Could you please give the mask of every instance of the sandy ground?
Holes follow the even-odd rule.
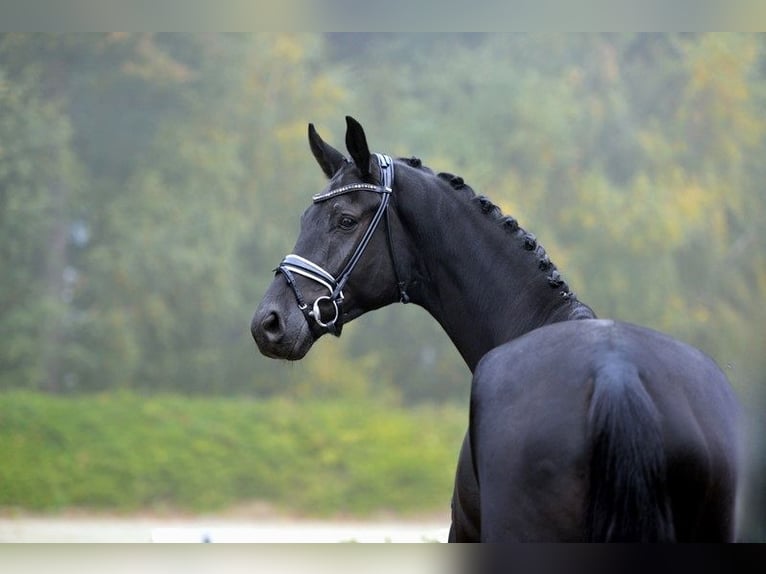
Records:
[[[463,559],[456,544],[406,544],[446,541],[449,521],[439,516],[401,518],[384,515],[368,521],[340,519],[325,521],[252,512],[237,512],[214,516],[194,516],[163,514],[116,516],[86,512],[68,512],[51,516],[0,511],[0,542],[9,544],[0,544],[0,573],[17,574],[52,572],[59,574],[208,574],[212,572],[237,574],[457,574]],[[342,544],[346,542],[373,543],[389,542],[405,544]],[[245,542],[258,544],[204,544],[200,542],[227,543]]]
[[[0,542],[60,542],[64,543],[179,542],[307,543],[348,542],[446,542],[449,524],[448,516],[408,520],[383,518],[370,521],[352,520],[339,520],[325,521],[274,516],[243,516],[242,514],[213,516],[178,516],[158,515],[118,516],[69,513],[63,515],[45,516],[23,514],[13,515],[0,515]]]

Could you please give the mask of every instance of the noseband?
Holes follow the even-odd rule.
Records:
[[[376,193],[380,195],[381,200],[371,222],[345,266],[336,278],[330,273],[317,264],[296,254],[287,254],[275,271],[283,275],[294,294],[299,308],[310,325],[314,322],[323,332],[327,332],[340,337],[343,323],[342,303],[344,299],[343,290],[353,270],[359,261],[381,221],[385,215],[387,239],[400,294],[400,302],[407,303],[409,298],[405,290],[405,283],[399,280],[390,234],[388,211],[394,176],[394,164],[390,156],[379,154],[375,154],[381,175],[381,185],[362,183],[351,184],[312,196],[313,203],[319,203],[350,192],[361,191]],[[328,295],[319,296],[310,306],[305,300],[295,280],[296,273],[318,283],[328,291]]]

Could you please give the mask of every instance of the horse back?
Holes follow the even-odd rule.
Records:
[[[731,540],[734,535],[734,509],[737,475],[737,402],[727,379],[714,362],[697,349],[647,328],[606,320],[587,320],[558,323],[539,329],[488,352],[475,371],[471,399],[470,442],[480,496],[482,540]]]

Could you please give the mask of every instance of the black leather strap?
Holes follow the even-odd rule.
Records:
[[[339,337],[342,328],[343,320],[342,308],[343,298],[343,289],[371,240],[374,233],[385,216],[386,237],[402,304],[410,301],[406,291],[406,283],[400,279],[390,232],[390,220],[388,212],[394,177],[394,164],[392,158],[383,154],[374,154],[380,173],[380,185],[363,183],[351,184],[313,196],[313,202],[318,203],[353,191],[362,191],[378,193],[382,198],[373,218],[343,269],[336,278],[330,273],[315,263],[295,254],[288,254],[275,271],[284,275],[288,284],[294,293],[299,307],[310,324],[313,320],[317,326]],[[311,307],[306,303],[295,280],[294,274],[301,275],[323,285],[328,291],[330,295],[317,298]],[[333,304],[333,317],[323,318],[320,302]]]

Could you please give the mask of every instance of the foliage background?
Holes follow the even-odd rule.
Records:
[[[88,401],[81,395],[121,393],[151,401],[158,392],[207,400],[285,401],[298,408],[318,402],[384,406],[383,410],[465,407],[470,375],[447,339],[420,309],[396,307],[358,319],[339,340],[321,341],[306,360],[289,366],[256,355],[247,326],[276,262],[293,246],[299,215],[323,180],[306,146],[306,123],[315,122],[325,139],[341,147],[344,114],[353,115],[364,124],[373,149],[399,155],[419,155],[430,168],[458,173],[535,233],[577,292],[598,314],[639,323],[674,334],[711,354],[725,369],[746,407],[751,432],[747,446],[752,478],[745,520],[749,533],[766,538],[764,463],[765,260],[766,36],[756,34],[1,34],[0,41],[0,399],[6,406],[31,392]],[[0,421],[2,433],[24,436],[24,431]],[[4,451],[4,464],[12,468],[19,460]],[[441,470],[451,478],[452,462]]]

